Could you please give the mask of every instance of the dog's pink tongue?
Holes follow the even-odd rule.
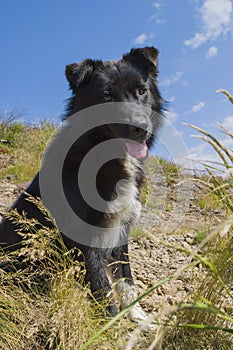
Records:
[[[145,141],[141,143],[135,142],[126,143],[127,150],[130,155],[135,158],[142,158],[146,157],[147,153],[147,149],[146,141]]]

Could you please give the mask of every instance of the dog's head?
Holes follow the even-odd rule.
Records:
[[[133,49],[127,54],[123,55],[122,59],[114,61],[104,61],[87,59],[79,63],[67,65],[66,70],[66,76],[74,95],[77,95],[79,105],[79,109],[84,108],[101,103],[112,102],[137,102],[147,104],[149,99],[152,106],[152,108],[159,111],[161,102],[158,98],[157,78],[158,68],[157,70],[158,60],[158,50],[152,47],[147,47],[142,49]]]
[[[152,46],[140,49],[133,49],[127,54],[123,55],[122,59],[114,61],[104,61],[87,59],[79,63],[70,64],[66,68],[66,76],[73,94],[68,107],[68,116],[82,109],[99,104],[113,102],[126,102],[124,110],[121,109],[120,113],[128,123],[128,128],[115,125],[112,129],[113,133],[118,137],[125,137],[137,142],[137,148],[134,143],[127,144],[128,152],[137,158],[143,158],[146,154],[147,146],[150,147],[153,141],[155,135],[161,123],[161,117],[162,99],[159,92],[157,84],[158,64],[158,50]]]

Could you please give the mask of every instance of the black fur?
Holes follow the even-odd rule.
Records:
[[[63,175],[63,185],[69,202],[74,211],[82,218],[93,225],[104,227],[108,227],[110,222],[114,222],[115,216],[120,214],[106,214],[89,207],[84,201],[75,185],[75,169],[80,165],[85,154],[97,144],[109,139],[119,137],[127,137],[140,142],[145,140],[149,149],[152,145],[157,131],[161,124],[162,99],[157,86],[157,76],[158,50],[152,47],[140,49],[133,49],[120,60],[116,61],[97,61],[88,59],[78,64],[71,64],[66,67],[66,74],[72,93],[64,119],[85,108],[109,101],[116,102],[133,102],[151,108],[153,112],[149,115],[143,115],[138,123],[138,127],[115,125],[102,126],[91,131],[81,137],[71,148],[65,160]],[[88,247],[74,241],[63,235],[64,241],[68,248],[78,247],[84,254],[86,266],[86,281],[90,283],[90,287],[96,298],[105,298],[107,293],[111,290],[110,284],[106,273],[106,263],[113,263],[110,268],[114,281],[124,278],[130,287],[133,283],[129,262],[127,244],[108,250]],[[120,179],[127,179],[135,183],[136,188],[140,189],[144,179],[143,166],[143,160],[128,156],[131,168],[130,172],[125,160],[115,159],[105,164],[99,171],[97,177],[97,187],[100,194],[108,202],[116,197],[116,185]],[[7,249],[11,249],[12,244],[20,243],[21,238],[16,231],[19,227],[7,218],[3,218],[0,227],[0,241],[6,243]],[[17,209],[21,213],[26,211],[28,218],[37,218],[43,225],[52,226],[34,204],[26,200],[26,195],[22,193],[12,207]],[[40,197],[39,180],[38,173],[26,191],[34,197]],[[121,224],[127,226],[127,235],[136,215],[132,207],[126,219],[120,217]],[[108,308],[111,315],[117,312],[114,302]],[[139,202],[139,198],[137,193],[135,201]],[[149,130],[145,133],[145,123]]]

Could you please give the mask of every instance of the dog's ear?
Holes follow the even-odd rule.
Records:
[[[129,62],[138,69],[147,73],[148,74],[157,74],[158,57],[159,53],[159,52],[156,48],[152,47],[144,47],[146,48],[141,48],[133,49],[127,54],[123,56],[123,60]]]
[[[94,61],[90,59],[87,59],[82,62],[78,64],[78,63],[71,64],[66,66],[65,74],[68,81],[72,90],[74,90],[80,86],[84,84],[87,84],[94,70],[95,66],[95,61]]]

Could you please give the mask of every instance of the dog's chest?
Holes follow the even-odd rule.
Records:
[[[109,202],[108,208],[112,214],[112,222],[113,226],[124,226],[132,224],[135,220],[139,218],[141,210],[141,204],[139,198],[139,187],[137,183],[137,178],[139,170],[140,171],[137,160],[129,156],[124,160],[124,166],[126,170],[128,175],[127,179],[120,180],[116,185],[116,192],[117,194],[114,200]]]

